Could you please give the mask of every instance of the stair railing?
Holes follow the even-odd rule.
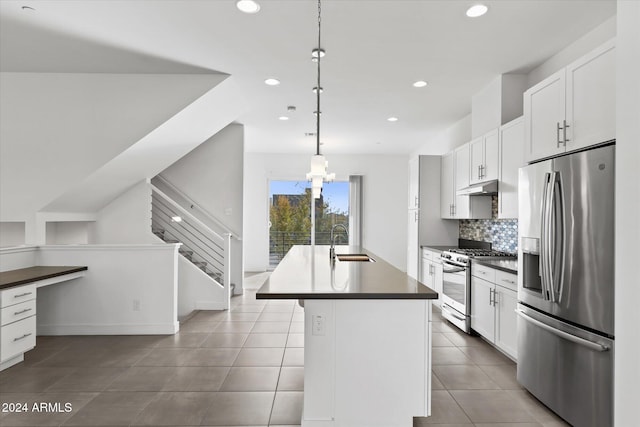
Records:
[[[161,190],[152,184],[149,184],[152,191],[152,228],[156,230],[163,230],[165,240],[173,240],[182,243],[181,254],[188,259],[211,277],[226,290],[227,308],[230,304],[231,290],[231,243],[232,233],[219,234],[173,200]]]

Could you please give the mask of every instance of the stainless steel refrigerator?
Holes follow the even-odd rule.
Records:
[[[529,165],[519,170],[518,331],[518,353],[517,380],[544,404],[574,426],[613,426],[614,307],[614,145],[606,145]]]

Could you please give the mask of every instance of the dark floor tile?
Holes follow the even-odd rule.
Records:
[[[289,333],[290,324],[289,322],[256,322],[251,331],[251,333]]]
[[[497,350],[487,345],[487,346],[464,347],[460,347],[460,350],[470,359],[476,364],[481,365],[510,365],[515,366],[514,362],[506,356],[501,353]]]
[[[157,348],[151,350],[148,355],[137,362],[135,366],[183,366],[190,352],[190,349],[184,348]]]
[[[517,382],[516,375],[517,370],[516,365],[480,365],[479,367],[497,384],[499,385],[501,389],[510,390],[508,389],[517,390],[523,389],[524,388]]]
[[[432,384],[432,390],[444,390],[445,388],[441,381],[438,378],[436,374],[435,374],[432,369],[432,376],[431,380]]]
[[[238,355],[234,363],[234,366],[272,366],[281,367],[284,354],[284,348],[243,348]]]
[[[285,347],[287,342],[288,334],[284,333],[280,334],[257,333],[253,334],[252,332],[248,337],[244,344],[244,347],[254,348],[258,348],[260,347],[265,348],[272,347],[281,348]]]
[[[61,425],[81,410],[84,406],[98,395],[98,393],[68,393],[14,393],[0,394],[0,402],[20,402],[26,404],[28,412],[0,412],[0,423],[3,427],[16,426],[56,426]]]
[[[185,357],[183,364],[180,366],[232,366],[240,351],[240,348],[200,348],[196,349],[190,349]]]
[[[535,420],[543,424],[543,425],[551,427],[570,426],[565,422],[561,418],[539,401],[531,394],[525,390],[510,390],[506,392],[511,396],[512,396],[533,416]]]
[[[274,397],[274,392],[218,392],[212,400],[208,410],[202,420],[202,425],[215,426],[220,426],[255,425],[259,426],[268,424]]]
[[[174,375],[177,369],[173,367],[130,367],[119,376],[107,387],[107,391],[161,391]]]
[[[259,315],[259,317],[255,320],[259,321],[280,322],[290,322],[292,319],[293,311],[291,310],[288,312],[273,312],[265,311]]]
[[[179,426],[191,426],[200,424],[212,401],[216,393],[190,392],[161,392],[149,403],[133,421],[132,425],[158,426],[162,425]]]
[[[230,370],[219,391],[224,391],[228,392],[235,391],[275,391],[277,387],[280,368],[276,367],[233,367]]]
[[[65,426],[128,426],[144,409],[152,400],[156,397],[157,393],[151,392],[105,392],[98,395],[63,424]]]
[[[173,373],[168,381],[163,384],[162,391],[218,391],[222,385],[229,372],[230,367],[180,367],[176,368],[172,368]]]
[[[489,346],[478,336],[472,336],[464,333],[459,330],[451,333],[449,332],[444,332],[445,337],[451,341],[454,345],[459,347],[480,346]]]
[[[432,335],[432,346],[437,347],[453,347],[454,345],[443,333],[437,332],[433,332]]]
[[[220,322],[216,328],[211,332],[218,333],[247,333],[251,332],[251,331],[254,326],[255,322],[242,322],[238,321],[236,322]]]
[[[108,387],[115,379],[127,369],[122,367],[114,368],[91,367],[89,368],[79,368],[65,376],[51,385],[50,387],[46,388],[46,392],[93,392],[102,391]]]
[[[155,348],[189,348],[200,347],[210,335],[206,333],[177,333],[179,334],[171,335],[167,336],[156,342]]]
[[[243,346],[249,334],[243,333],[238,333],[234,334],[228,333],[211,333],[201,345],[201,347],[222,348],[238,348]]]
[[[472,365],[437,365],[432,368],[446,389],[451,390],[478,390],[499,389],[499,386],[490,379],[478,366]]]
[[[461,350],[456,347],[433,347],[432,350],[432,363],[434,366],[443,364],[448,365],[473,364],[473,363]]]
[[[191,321],[192,320],[180,325],[180,333],[210,333],[217,329],[222,322],[214,321],[203,322]]]
[[[280,424],[285,425],[290,424],[299,424],[302,418],[303,392],[277,392],[274,400],[272,414],[271,412],[270,424]]]
[[[415,427],[433,424],[455,423],[466,424],[464,423],[471,424],[471,420],[466,415],[462,409],[447,391],[442,391],[434,390],[432,392],[431,415],[432,416],[420,418],[414,418],[414,425]]]
[[[304,367],[289,367],[283,366],[281,369],[277,387],[278,391],[303,391],[304,387]]]
[[[0,373],[0,392],[4,393],[33,392],[42,392],[69,374],[75,371],[78,368],[66,367],[31,367],[20,364],[12,367]]]
[[[451,394],[468,416],[475,423],[527,422],[532,422],[536,421],[521,401],[506,391],[500,390],[456,390],[450,392]]]

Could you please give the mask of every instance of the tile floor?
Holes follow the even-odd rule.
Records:
[[[243,296],[234,297],[230,312],[197,312],[181,324],[181,331],[174,336],[123,336],[37,337],[37,348],[27,353],[25,362],[0,372],[0,403],[27,403],[29,413],[0,412],[0,426],[113,426],[117,425],[226,426],[272,426],[299,425],[302,409],[304,360],[303,337],[303,310],[293,301],[267,301],[255,299],[255,290],[247,289]],[[515,365],[480,339],[464,335],[442,320],[438,313],[434,312],[433,335],[433,393],[431,418],[414,419],[414,426],[437,424],[452,426],[560,426],[566,424],[518,386],[515,380]],[[247,287],[260,285],[266,276],[248,277]],[[47,411],[33,412],[33,404],[51,403]]]

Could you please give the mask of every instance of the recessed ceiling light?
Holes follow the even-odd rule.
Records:
[[[485,5],[481,4],[477,4],[473,6],[472,6],[466,11],[466,15],[473,18],[482,16],[483,15],[488,11],[488,7]]]
[[[394,122],[398,121],[398,118],[396,117],[389,117],[387,120],[390,122]]]
[[[260,9],[260,5],[256,2],[252,0],[238,0],[236,3],[237,8],[241,11],[245,13],[250,13],[250,14],[258,12]]]
[[[413,83],[413,86],[417,88],[420,88],[425,87],[429,84],[425,81],[420,80]]]
[[[269,78],[264,81],[265,83],[266,84],[270,86],[276,86],[280,84],[280,81],[277,79],[273,78]]]
[[[284,121],[290,120],[289,119],[289,117],[285,116],[281,116],[280,115],[279,120]]]

